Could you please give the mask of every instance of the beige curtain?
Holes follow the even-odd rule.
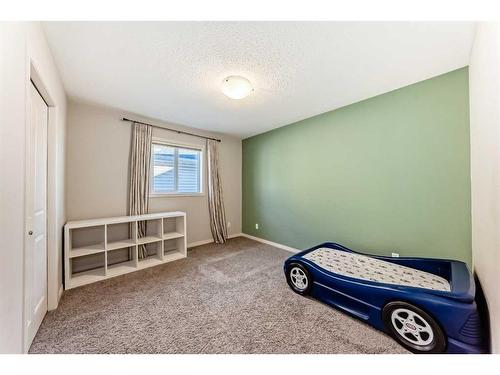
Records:
[[[147,125],[134,123],[132,131],[132,142],[131,147],[130,170],[129,195],[129,215],[139,215],[148,213],[149,207],[149,186],[150,170],[151,154],[152,132],[152,127]],[[145,222],[139,222],[137,236],[140,238],[145,236],[147,230]],[[139,258],[143,258],[147,257],[147,251],[145,245],[141,245],[138,249],[138,254]]]
[[[208,197],[210,221],[212,235],[215,243],[223,243],[228,239],[223,198],[222,186],[219,172],[218,143],[217,141],[207,139],[208,171]]]

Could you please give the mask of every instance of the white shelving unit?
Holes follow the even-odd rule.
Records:
[[[186,224],[186,214],[182,212],[165,212],[143,215],[106,218],[68,222],[65,226],[65,286],[66,290],[131,272],[187,257]],[[144,237],[138,238],[138,226],[139,222],[146,222],[147,232]],[[138,246],[145,246],[148,254],[146,258],[138,259]]]

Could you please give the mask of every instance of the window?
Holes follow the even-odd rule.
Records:
[[[202,149],[192,148],[156,142],[153,142],[152,149],[152,171],[151,194],[198,194],[202,193],[201,179]]]

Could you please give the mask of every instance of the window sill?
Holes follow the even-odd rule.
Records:
[[[177,198],[182,197],[201,197],[205,196],[205,193],[174,193],[170,194],[150,194],[150,198],[154,198],[177,197]]]

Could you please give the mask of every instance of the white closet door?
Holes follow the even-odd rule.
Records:
[[[25,349],[28,350],[47,311],[47,139],[48,117],[48,107],[32,83],[29,97],[30,103],[30,117],[27,123],[27,129],[28,135],[26,196],[26,230],[27,240],[26,245],[25,302],[25,330]]]

